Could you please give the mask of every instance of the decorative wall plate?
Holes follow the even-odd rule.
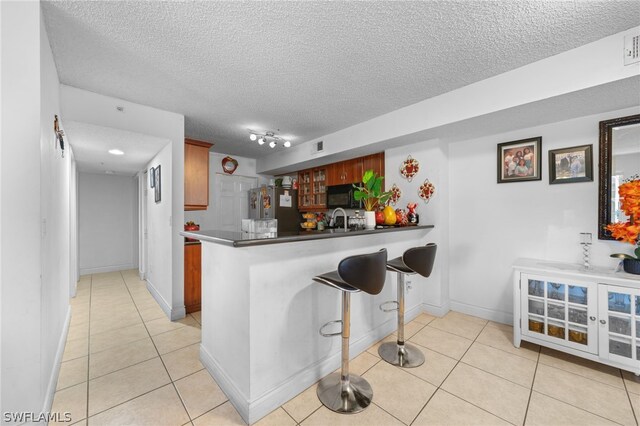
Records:
[[[425,179],[425,180],[418,190],[418,195],[427,203],[428,203],[435,193],[435,186],[428,180],[430,179]]]
[[[222,167],[224,172],[228,174],[233,174],[237,168],[238,166],[238,161],[233,158],[229,156],[228,156],[222,159]]]
[[[420,167],[418,160],[413,159],[410,154],[405,161],[404,161],[400,167],[400,174],[410,182],[413,178],[419,171]]]
[[[396,205],[402,194],[402,192],[400,188],[394,183],[391,188],[390,191],[392,193],[389,199],[389,201],[392,205]]]

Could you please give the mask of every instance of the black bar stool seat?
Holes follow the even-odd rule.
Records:
[[[405,311],[404,292],[404,281],[405,275],[415,274],[419,274],[425,277],[429,277],[433,269],[437,247],[434,243],[430,243],[425,246],[410,248],[404,252],[403,256],[392,259],[387,262],[386,270],[397,272],[398,277],[397,282],[397,301],[386,302],[380,305],[381,310],[387,312],[398,311],[397,318],[397,342],[386,342],[379,346],[378,353],[382,359],[394,365],[406,368],[418,367],[424,363],[424,354],[415,346],[405,343],[404,338],[404,315]],[[396,308],[386,310],[383,306],[390,303],[396,304]]]
[[[402,257],[398,257],[387,261],[387,270],[401,273],[410,274],[414,274],[415,272],[410,268],[404,264],[403,259]]]
[[[374,253],[347,257],[340,262],[337,270],[322,274],[313,278],[314,281],[330,286],[342,291],[342,319],[328,322],[320,328],[320,334],[325,337],[342,335],[341,373],[334,373],[322,379],[318,385],[317,394],[322,404],[333,411],[344,414],[348,414],[360,412],[370,405],[374,393],[369,383],[361,377],[349,373],[350,304],[350,294],[362,291],[373,295],[378,294],[382,291],[386,275],[387,249],[383,249]],[[336,333],[324,333],[323,330],[328,324],[341,323],[342,327],[341,331]]]
[[[322,283],[336,288],[342,291],[351,292],[349,293],[359,292],[360,290],[347,284],[340,276],[337,270],[322,274],[317,276],[313,278],[314,281]]]

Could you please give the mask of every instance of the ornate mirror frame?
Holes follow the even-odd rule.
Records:
[[[615,240],[605,228],[611,221],[611,199],[610,194],[611,190],[612,146],[612,132],[613,128],[636,124],[640,124],[640,114],[607,120],[599,122],[599,181],[598,216],[598,238],[602,240]]]

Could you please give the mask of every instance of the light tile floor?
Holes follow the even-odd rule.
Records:
[[[426,354],[426,363],[415,369],[399,369],[379,360],[376,344],[351,361],[351,372],[364,376],[372,385],[374,392],[373,404],[364,412],[354,415],[338,415],[323,407],[317,398],[315,384],[258,422],[260,426],[317,425],[527,425],[637,425],[640,417],[640,378],[620,370],[526,343],[519,350],[512,346],[512,327],[451,311],[441,319],[423,313],[406,325],[406,337]],[[244,425],[243,421],[199,361],[200,312],[175,322],[169,321],[133,270],[82,277],[76,298],[71,300],[72,318],[52,410],[71,413],[72,421],[79,425]],[[392,335],[383,340],[395,340]]]

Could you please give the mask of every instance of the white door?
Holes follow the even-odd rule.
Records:
[[[521,274],[521,281],[522,288],[521,298],[522,334],[552,343],[595,354],[598,350],[598,335],[596,318],[597,314],[597,283],[556,277],[526,274]]]
[[[599,322],[600,334],[599,339],[600,343],[599,352],[599,357],[637,368],[640,364],[640,289],[629,288],[599,284]]]
[[[253,188],[257,187],[257,178],[219,174],[216,174],[216,185],[213,196],[213,203],[215,207],[216,229],[241,232],[241,220],[249,217],[248,204],[248,191]]]

